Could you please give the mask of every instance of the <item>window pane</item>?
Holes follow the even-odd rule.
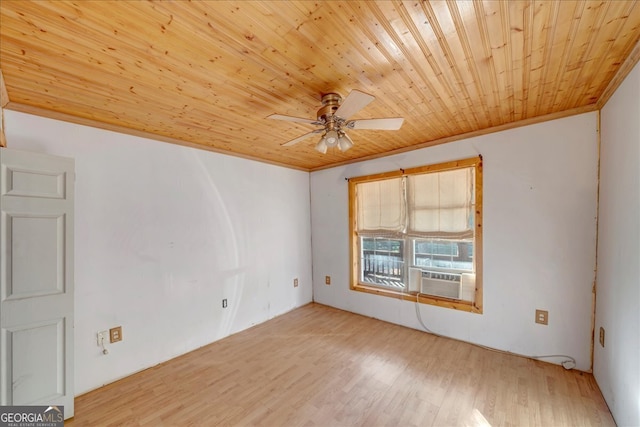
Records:
[[[413,257],[413,266],[420,267],[434,267],[439,269],[460,270],[473,271],[473,263],[472,254],[473,242],[461,240],[431,239],[413,239],[414,248]]]
[[[361,238],[362,245],[361,268],[361,280],[367,283],[374,284],[395,289],[401,289],[405,287],[404,272],[405,272],[404,253],[404,240],[373,237]]]

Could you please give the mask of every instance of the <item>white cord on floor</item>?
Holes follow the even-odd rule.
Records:
[[[576,362],[574,358],[570,356],[566,355],[544,355],[538,356],[524,355],[510,352],[489,347],[479,344],[468,341],[462,340],[457,340],[459,341],[479,347],[491,351],[513,355],[522,356],[530,358],[539,360],[543,359],[554,358],[562,357],[568,359],[561,362],[561,366],[567,370],[570,370],[576,367]],[[415,304],[416,315],[419,322],[426,332],[436,336],[446,338],[451,338],[434,332],[427,327],[423,321],[419,307],[419,303],[416,299]]]

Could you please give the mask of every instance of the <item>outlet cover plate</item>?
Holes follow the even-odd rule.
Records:
[[[548,311],[544,310],[536,310],[536,315],[535,322],[539,324],[546,325],[548,325]]]
[[[110,342],[113,343],[117,342],[122,341],[122,328],[123,327],[120,326],[112,328],[109,330],[110,338]]]

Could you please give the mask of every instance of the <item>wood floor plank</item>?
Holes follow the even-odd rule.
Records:
[[[566,370],[560,366],[493,351],[316,304],[310,304],[296,310],[177,358],[76,398],[75,416],[67,425],[84,426],[110,425],[197,426],[218,425],[305,426],[616,426],[591,373]]]

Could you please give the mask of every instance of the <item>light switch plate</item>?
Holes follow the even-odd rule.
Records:
[[[109,331],[108,331],[104,330],[106,331],[101,331],[97,333],[97,345],[98,347],[102,347],[106,343],[109,336]]]

